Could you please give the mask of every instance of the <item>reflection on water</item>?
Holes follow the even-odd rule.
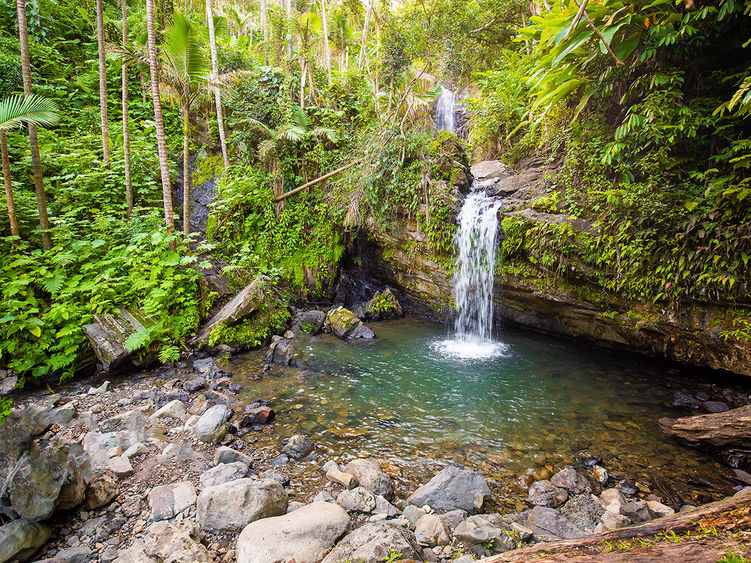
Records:
[[[414,318],[371,325],[379,337],[372,341],[344,342],[327,334],[302,339],[305,370],[274,369],[257,381],[250,380],[261,372],[261,353],[251,353],[235,359],[230,367],[248,402],[258,397],[270,399],[278,413],[270,440],[301,433],[311,436],[322,459],[368,456],[400,468],[405,486],[412,486],[435,470],[439,462],[454,461],[480,470],[494,481],[495,487],[511,495],[511,480],[533,468],[537,478],[570,462],[579,452],[602,455],[605,467],[646,481],[654,471],[668,478],[690,502],[715,497],[729,489],[717,474],[718,465],[710,459],[664,439],[656,422],[661,417],[687,414],[670,408],[673,392],[699,380],[648,361],[608,352],[594,351],[527,332],[504,331],[500,353],[484,361],[458,358],[444,353],[445,332],[441,326]],[[709,476],[719,487],[703,492],[693,490],[683,477],[693,474]]]

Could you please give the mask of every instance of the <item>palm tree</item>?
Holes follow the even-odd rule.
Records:
[[[208,25],[211,56],[212,81],[216,82],[218,75],[218,61],[212,7],[212,0],[206,0],[206,16]],[[217,123],[219,134],[221,148],[225,170],[229,165],[229,161],[225,135],[220,91],[215,83],[213,87],[214,92],[217,116]],[[262,8],[262,16],[263,22],[265,25],[265,2]]]
[[[127,212],[127,218],[131,219],[133,208],[132,180],[131,175],[129,118],[128,107],[128,59],[124,51],[122,57],[121,77],[122,99],[122,113],[123,145]],[[128,48],[127,9],[127,0],[121,0],[122,24],[122,46],[124,50]]]
[[[52,240],[49,230],[50,226],[47,211],[46,197],[38,145],[36,126],[32,123],[28,123],[28,127],[34,180],[39,217],[42,245],[45,250],[50,250],[52,246]],[[20,53],[24,95],[28,96],[32,95],[32,90],[29,47],[28,42],[28,31],[25,6],[25,0],[16,0],[19,33]]]
[[[157,54],[154,15],[154,0],[146,0],[148,47],[152,100],[154,108],[154,116],[161,175],[165,220],[169,236],[174,233],[174,223],[167,151],[161,104],[159,82],[159,68]],[[170,246],[175,247],[174,241]],[[16,0],[20,3],[25,0]]]
[[[103,149],[103,159],[105,166],[109,166],[110,155],[109,134],[107,108],[106,58],[105,44],[104,39],[103,4],[103,0],[96,0],[96,14],[99,78],[100,115]]]
[[[25,123],[37,125],[51,125],[57,122],[58,118],[57,107],[53,102],[40,96],[30,96],[14,95],[0,101],[0,150],[2,154],[2,166],[7,208],[12,236],[19,237],[19,233],[14,204],[6,132]]]
[[[162,49],[164,76],[164,82],[168,87],[169,93],[179,101],[183,118],[183,231],[186,238],[189,234],[190,229],[189,220],[190,171],[189,166],[189,115],[191,105],[199,94],[201,87],[207,83],[209,72],[209,63],[206,58],[195,27],[181,13],[175,13],[171,24],[165,33]]]
[[[272,188],[275,199],[284,193],[284,181],[281,169],[280,153],[286,145],[299,143],[311,137],[319,139],[326,139],[331,142],[337,142],[338,136],[336,130],[328,128],[312,128],[310,119],[300,107],[294,107],[289,122],[276,130],[255,119],[249,121],[250,126],[261,133],[265,138],[258,147],[259,156],[266,166],[268,172],[272,177]],[[280,201],[277,205],[277,212],[280,212],[285,203]],[[305,177],[305,169],[302,173]]]

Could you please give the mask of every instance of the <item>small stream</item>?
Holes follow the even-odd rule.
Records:
[[[501,352],[482,360],[444,355],[439,346],[447,337],[444,326],[413,318],[394,321],[370,324],[378,337],[371,341],[346,342],[328,334],[302,338],[305,369],[274,368],[255,382],[250,380],[261,373],[262,355],[255,351],[235,358],[228,367],[236,374],[234,381],[242,384],[243,399],[248,402],[260,397],[271,400],[278,413],[272,431],[256,434],[259,445],[275,443],[298,432],[310,436],[317,446],[315,463],[310,464],[308,478],[321,480],[317,465],[329,459],[344,460],[367,455],[387,464],[406,493],[431,476],[444,463],[453,461],[479,470],[492,481],[496,503],[506,508],[517,508],[524,495],[514,480],[528,472],[540,478],[575,460],[580,453],[600,455],[607,470],[647,483],[654,472],[667,479],[687,503],[699,504],[731,492],[731,484],[720,477],[717,461],[664,439],[656,423],[660,417],[692,414],[670,406],[676,391],[701,385],[701,379],[688,370],[661,366],[655,362],[591,348],[529,332],[505,329],[496,341]]]

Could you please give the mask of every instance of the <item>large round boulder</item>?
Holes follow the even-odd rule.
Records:
[[[239,532],[248,524],[256,520],[285,514],[288,506],[288,497],[281,485],[276,481],[269,479],[256,479],[246,478],[208,487],[201,492],[197,500],[197,519],[203,529],[218,531],[232,531]]]
[[[237,563],[293,563],[317,563],[342,535],[348,526],[350,519],[346,511],[337,504],[322,502],[313,502],[286,515],[254,521],[245,527],[239,537],[237,547]]]

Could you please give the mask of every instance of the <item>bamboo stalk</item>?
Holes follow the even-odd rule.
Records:
[[[323,181],[362,162],[362,157],[348,164],[309,182],[306,183],[275,198],[274,202],[279,202],[301,191],[306,188],[310,187]]]

